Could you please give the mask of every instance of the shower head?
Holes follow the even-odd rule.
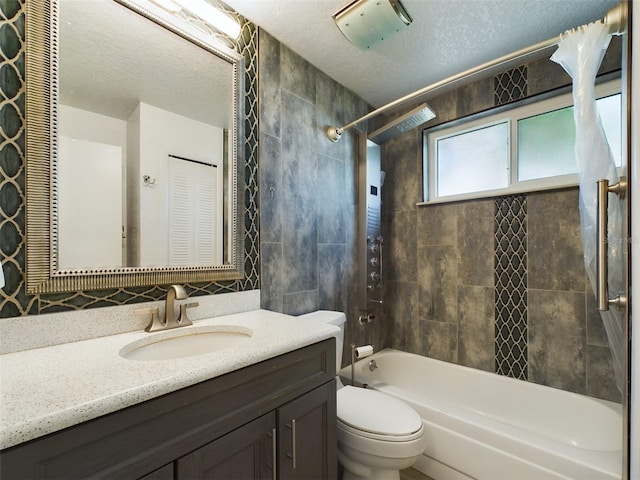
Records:
[[[434,118],[436,115],[430,107],[424,103],[368,135],[368,139],[379,145],[380,145],[404,133],[409,131]]]

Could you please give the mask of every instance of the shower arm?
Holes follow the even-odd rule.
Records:
[[[451,83],[459,81],[510,62],[522,57],[537,53],[558,44],[566,34],[584,27],[582,26],[563,33],[555,37],[524,48],[451,76],[415,91],[374,110],[352,122],[340,127],[329,126],[326,130],[326,135],[333,142],[339,141],[343,133],[362,122],[415,98],[437,90]],[[609,10],[603,19],[597,21],[609,26],[609,35],[622,35],[626,29],[627,11],[625,2],[621,0],[619,4]]]

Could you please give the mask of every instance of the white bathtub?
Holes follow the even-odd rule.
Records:
[[[386,349],[358,362],[355,368],[356,383],[363,384],[397,397],[407,402],[421,415],[430,441],[428,447],[413,467],[437,480],[472,479],[500,480],[587,479],[601,480],[620,479],[622,467],[622,410],[619,404],[600,400],[392,349]],[[350,366],[339,372],[345,384],[350,383]],[[378,368],[371,372],[368,365],[374,359]]]

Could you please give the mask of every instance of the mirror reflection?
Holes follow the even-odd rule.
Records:
[[[211,266],[233,262],[233,229],[229,223],[234,216],[232,144],[234,137],[234,70],[232,64],[112,0],[60,0],[60,37],[57,160],[54,165],[54,229],[57,233],[57,270],[151,267]]]

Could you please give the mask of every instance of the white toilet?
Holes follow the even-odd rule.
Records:
[[[426,448],[426,439],[422,419],[412,408],[398,399],[374,390],[342,385],[337,377],[338,456],[340,464],[344,467],[343,480],[368,479],[377,480],[399,480],[399,470],[411,466]],[[336,367],[340,371],[346,318],[343,312],[325,311],[318,311],[301,316],[340,327],[341,331],[336,338]]]

